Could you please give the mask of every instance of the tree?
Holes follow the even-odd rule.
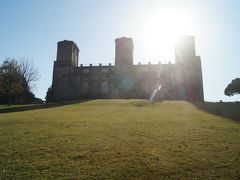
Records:
[[[230,96],[237,95],[235,94],[240,94],[240,78],[235,78],[237,79],[232,80],[230,84],[227,84],[229,85],[225,88],[225,92],[224,90],[225,95]]]
[[[53,96],[52,87],[51,85],[48,89],[47,93],[45,98],[47,103],[52,102],[53,102]]]
[[[7,58],[3,63],[1,67],[0,68],[0,102],[4,103],[8,103],[8,105],[9,105],[13,103],[30,103],[35,101],[35,99],[36,99],[34,95],[31,91],[34,86],[35,86],[34,82],[36,82],[39,78],[38,72],[36,68],[34,68],[32,61],[30,61],[25,59],[21,60],[18,64],[18,61],[14,59]]]
[[[36,98],[34,94],[32,92],[33,88],[37,87],[35,83],[39,80],[40,77],[37,68],[35,68],[32,60],[30,59],[26,59],[24,58],[19,61],[19,66],[21,73],[23,77],[23,86],[25,91],[24,92],[22,95],[23,104],[24,103],[37,103],[43,101],[40,99]]]
[[[40,77],[38,72],[37,68],[35,68],[32,60],[25,59],[21,59],[19,64],[20,70],[25,80],[25,82],[29,89],[30,90],[36,86],[35,82],[39,80]]]
[[[3,63],[3,64],[0,69],[0,76],[1,84],[0,88],[1,96],[1,100],[6,102],[7,100],[8,105],[12,104],[12,102],[13,96],[14,96],[22,92],[23,90],[22,81],[23,83],[23,77],[21,73],[21,71],[16,60],[8,58]]]

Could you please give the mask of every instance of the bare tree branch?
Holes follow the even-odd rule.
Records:
[[[35,82],[39,80],[40,78],[39,72],[38,72],[37,68],[34,67],[33,61],[32,59],[28,59],[24,58],[22,59],[21,59],[19,63],[21,72],[26,81],[26,82],[30,89],[34,88],[36,86]]]

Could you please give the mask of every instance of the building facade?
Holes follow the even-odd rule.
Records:
[[[160,85],[163,86],[155,98],[160,99],[177,100],[204,101],[202,74],[201,61],[199,56],[196,56],[195,49],[195,41],[193,36],[184,36],[176,43],[175,50],[175,64],[160,64],[162,63],[152,64],[151,63],[143,65],[139,64],[133,64],[133,56],[134,46],[131,38],[117,38],[115,41],[115,65],[104,66],[100,64],[96,66],[89,65],[89,66],[78,65],[78,58],[79,50],[76,44],[72,41],[68,41],[66,40],[58,42],[57,54],[57,58],[54,63],[52,89],[53,97],[55,101],[97,98],[148,98],[156,87]]]

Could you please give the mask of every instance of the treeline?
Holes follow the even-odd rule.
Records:
[[[6,58],[0,67],[0,103],[3,104],[9,104],[7,105],[16,104],[41,103],[44,102],[40,99],[35,97],[35,96],[32,92],[33,87],[35,87],[35,82],[40,79],[39,78],[39,74],[37,70],[34,66],[32,61],[27,59],[23,59],[19,61],[15,59],[11,58]]]

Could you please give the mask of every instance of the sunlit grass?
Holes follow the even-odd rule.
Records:
[[[201,110],[196,106],[190,103],[184,102],[167,101],[162,103],[149,104],[143,100],[95,100],[86,102],[64,105],[50,106],[46,108],[26,110],[20,112],[4,113],[0,114],[0,179],[17,178],[21,179],[36,178],[48,178],[107,179],[155,179],[168,178],[191,179],[195,178],[202,179],[212,178],[235,179],[240,178],[240,126],[236,118],[240,115],[236,112],[235,120]],[[230,108],[239,108],[235,105]]]

